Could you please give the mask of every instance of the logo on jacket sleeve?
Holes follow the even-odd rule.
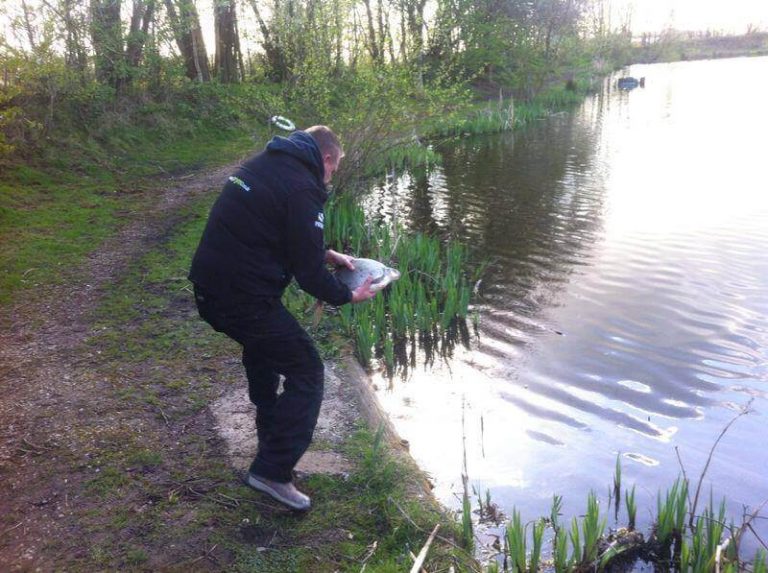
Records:
[[[231,176],[227,179],[231,182],[237,185],[247,192],[250,192],[251,190],[250,186],[249,186],[241,179],[235,176]]]
[[[318,219],[314,222],[314,226],[320,229],[324,229],[324,214],[323,212],[319,212],[317,218]]]

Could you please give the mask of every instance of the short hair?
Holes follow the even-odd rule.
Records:
[[[329,128],[323,125],[316,125],[306,129],[305,132],[312,136],[319,148],[322,155],[330,154],[335,158],[340,158],[344,156],[344,152],[340,141],[337,135]]]

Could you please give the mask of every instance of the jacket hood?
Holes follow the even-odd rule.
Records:
[[[324,190],[324,165],[321,153],[317,144],[311,135],[303,131],[295,131],[287,137],[275,136],[272,139],[267,145],[266,149],[271,152],[284,153],[294,157],[304,163],[317,178],[320,185]]]

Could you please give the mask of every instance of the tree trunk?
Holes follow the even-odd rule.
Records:
[[[91,36],[95,57],[95,70],[97,80],[118,90],[122,82],[123,46],[120,13],[120,0],[91,0]]]
[[[368,25],[368,49],[372,59],[375,64],[381,63],[381,52],[377,41],[376,32],[374,24],[374,20],[370,4],[370,0],[363,0],[365,5]]]
[[[214,0],[214,21],[216,45],[214,71],[221,83],[235,83],[239,82],[237,45],[239,44],[236,29],[236,11],[235,0]]]
[[[202,82],[208,82],[211,78],[207,54],[200,26],[199,19],[193,0],[164,0],[177,45],[184,61],[186,70],[186,74],[188,78]],[[178,5],[178,13],[176,9]]]
[[[126,60],[129,66],[133,68],[138,67],[141,61],[144,47],[149,30],[149,26],[154,16],[155,4],[155,0],[134,0],[133,7],[133,11],[130,24],[129,33],[126,43]]]
[[[263,19],[258,4],[257,0],[249,0],[250,4],[255,15],[262,35],[262,45],[264,49],[268,67],[267,74],[270,79],[279,82],[283,81],[288,78],[288,73],[284,51],[279,41],[280,36],[279,31],[273,32]],[[279,8],[276,4],[274,12]]]
[[[36,51],[37,46],[35,41],[33,28],[32,24],[30,20],[30,11],[27,5],[25,0],[22,0],[22,4],[24,23],[25,30],[27,34],[30,47],[33,52]]]

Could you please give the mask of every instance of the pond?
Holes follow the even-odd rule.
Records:
[[[704,481],[704,496],[727,497],[730,516],[740,523],[744,505],[755,508],[768,498],[768,237],[768,111],[768,57],[632,66],[627,73],[646,78],[644,87],[622,92],[613,78],[574,111],[560,113],[514,133],[468,138],[436,145],[443,158],[441,165],[393,175],[373,189],[364,202],[369,215],[467,243],[478,258],[490,260],[474,304],[480,327],[469,348],[457,348],[450,360],[412,370],[403,381],[377,380],[379,398],[422,468],[432,476],[437,497],[450,507],[460,508],[464,443],[470,483],[485,496],[485,490],[508,516],[515,506],[526,521],[549,514],[553,493],[564,496],[564,518],[584,514],[588,491],[595,490],[605,505],[618,455],[622,462],[624,488],[637,484],[639,527],[648,527],[655,512],[657,491],[668,488],[683,469],[696,482],[721,431],[748,403],[753,412],[736,420],[717,447]],[[757,521],[756,531],[768,542],[768,519]]]

